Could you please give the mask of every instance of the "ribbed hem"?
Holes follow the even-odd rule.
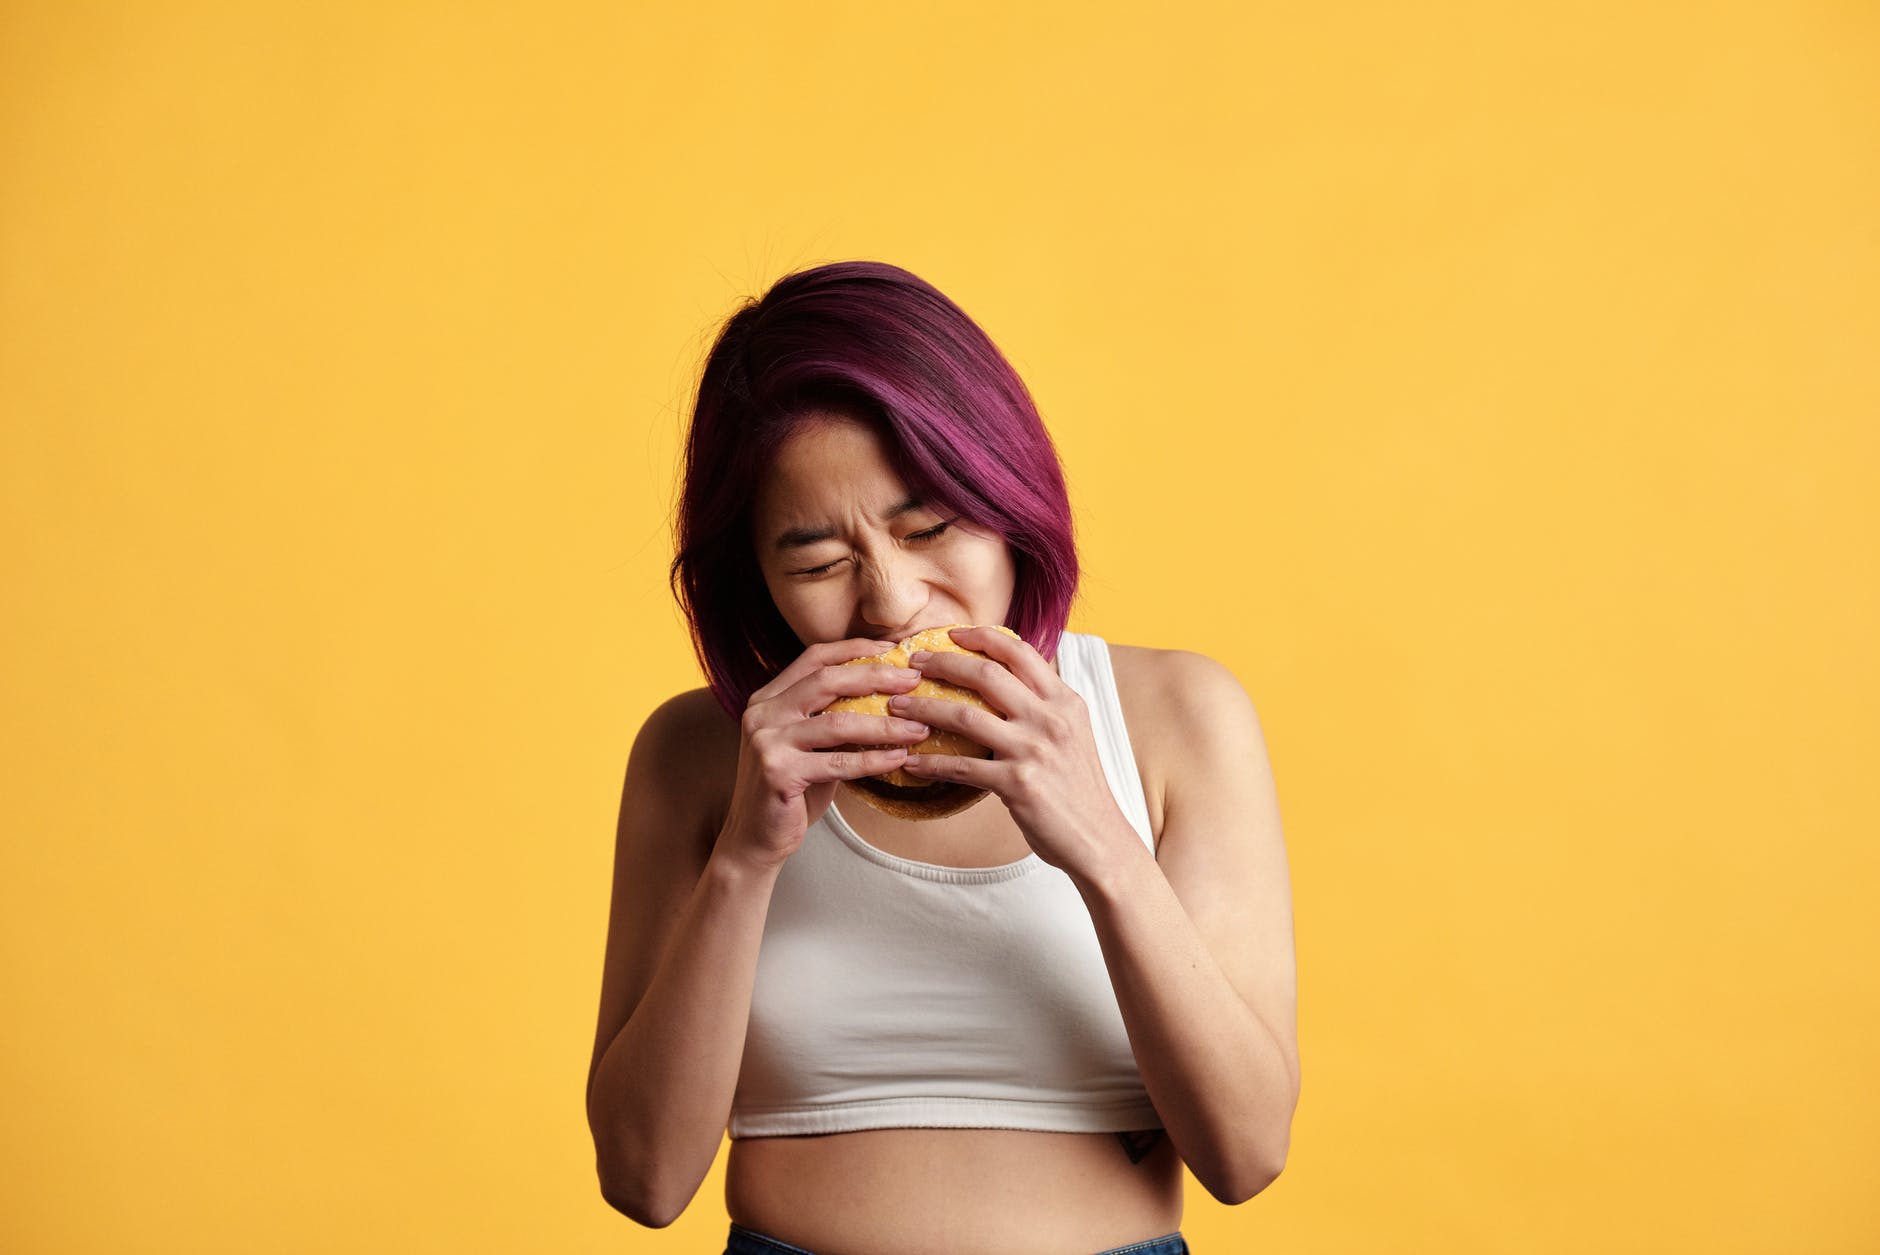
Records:
[[[842,816],[833,799],[824,814],[829,827],[851,849],[873,863],[915,878],[953,884],[987,884],[1011,880],[1047,866],[1034,851],[1011,863],[983,868],[964,868],[928,863],[891,854],[869,844]]]
[[[1134,1100],[1104,1105],[1075,1102],[933,1096],[851,1101],[839,1103],[735,1110],[727,1128],[731,1138],[836,1133],[886,1128],[977,1128],[1051,1132],[1122,1132],[1164,1127],[1152,1103]]]

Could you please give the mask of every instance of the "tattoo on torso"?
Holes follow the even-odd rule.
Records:
[[[1138,1131],[1118,1132],[1116,1136],[1132,1163],[1140,1163],[1151,1151],[1164,1135],[1164,1129],[1151,1129]]]

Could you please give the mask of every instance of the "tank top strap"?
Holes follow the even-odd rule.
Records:
[[[1108,643],[1097,635],[1066,631],[1061,635],[1057,655],[1060,677],[1086,701],[1102,767],[1120,808],[1153,854],[1154,838],[1143,786],[1125,722]]]

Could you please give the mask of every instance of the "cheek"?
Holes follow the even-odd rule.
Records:
[[[774,606],[786,620],[794,623],[797,617],[800,600],[799,591],[789,579],[770,576],[766,573],[765,583]]]
[[[786,578],[771,584],[773,603],[783,618],[804,642],[838,639],[844,636],[853,614],[853,599],[845,581],[832,579],[817,581],[793,581]]]
[[[803,606],[803,590],[799,583],[786,576],[778,575],[765,571],[763,575],[765,585],[774,606],[786,621],[794,625],[800,620]]]
[[[1014,565],[1009,548],[1002,538],[995,535],[983,538],[975,537],[971,546],[962,546],[957,563],[959,570],[978,586],[991,586],[1010,583],[1014,577]]]

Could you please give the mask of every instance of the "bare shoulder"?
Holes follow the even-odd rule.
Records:
[[[649,720],[660,719],[666,733],[692,741],[727,742],[735,745],[739,732],[738,724],[725,712],[709,688],[701,686],[678,693],[660,705]]]
[[[673,791],[672,796],[684,798],[702,830],[714,834],[722,823],[736,766],[740,727],[722,708],[709,688],[699,687],[673,695],[652,712],[644,724],[635,747],[655,764],[658,777]]]
[[[1198,717],[1216,716],[1243,703],[1252,707],[1246,691],[1230,668],[1205,654],[1183,649],[1169,649],[1111,643],[1112,666],[1134,736],[1139,719],[1145,732],[1158,738],[1182,731]]]
[[[1175,752],[1179,746],[1192,750],[1198,737],[1211,737],[1225,726],[1244,733],[1249,722],[1255,719],[1250,698],[1235,674],[1221,662],[1195,651],[1110,643],[1112,667],[1156,833],[1162,834],[1171,794],[1193,754]]]

